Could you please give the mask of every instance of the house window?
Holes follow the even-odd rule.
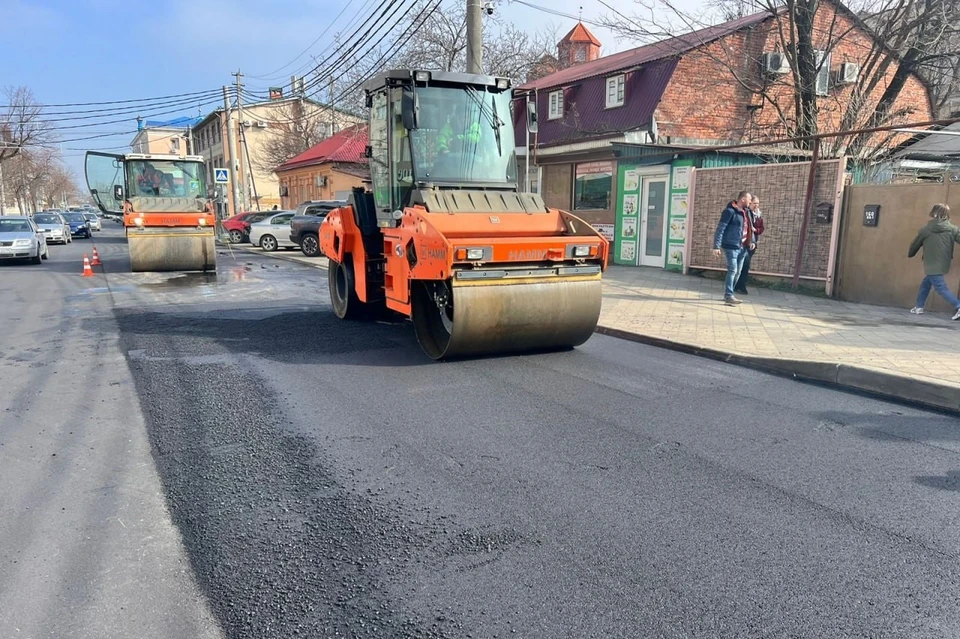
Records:
[[[823,51],[816,51],[816,61],[819,70],[817,74],[816,83],[816,94],[819,96],[826,96],[829,94],[830,80],[830,73],[831,55],[827,54]]]
[[[548,119],[560,119],[563,115],[563,91],[554,91],[549,94],[549,98]]]
[[[577,47],[575,54],[575,62],[586,62],[586,50],[585,46],[581,45]]]
[[[625,75],[621,74],[613,77],[607,78],[606,83],[606,108],[618,107],[624,105],[625,89]]]
[[[601,161],[576,164],[575,175],[573,206],[573,210],[609,210],[610,206],[612,190],[612,178],[614,166],[612,162]]]

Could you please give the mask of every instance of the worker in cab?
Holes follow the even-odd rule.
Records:
[[[161,173],[154,168],[152,164],[146,163],[137,180],[139,195],[158,195],[161,184],[162,177]]]
[[[438,135],[437,142],[437,150],[439,154],[451,153],[453,141],[458,141],[465,145],[475,145],[480,141],[481,129],[478,117],[468,126],[462,127],[466,120],[463,113],[463,107],[458,104],[450,116],[446,120]]]

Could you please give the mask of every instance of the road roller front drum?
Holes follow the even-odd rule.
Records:
[[[216,271],[216,251],[214,234],[212,229],[150,227],[145,229],[127,229],[127,240],[132,272],[201,272]]]
[[[433,359],[446,359],[460,356],[568,349],[581,345],[590,338],[599,320],[601,301],[601,282],[599,274],[593,276],[509,278],[494,280],[479,280],[413,281],[412,286],[412,317],[418,341],[426,354]]]

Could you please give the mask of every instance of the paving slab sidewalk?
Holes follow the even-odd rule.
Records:
[[[821,382],[825,382],[950,411],[960,412],[960,321],[951,322],[947,313],[929,313],[923,316],[910,315],[909,310],[857,304],[752,286],[740,306],[730,307],[723,303],[722,281],[657,269],[613,266],[604,274],[603,301],[599,332],[676,349]]]

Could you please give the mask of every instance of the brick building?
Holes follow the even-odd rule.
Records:
[[[764,12],[623,52],[572,65],[519,86],[516,92],[515,127],[521,176],[529,175],[528,188],[540,191],[549,205],[574,211],[617,241],[633,238],[618,259],[621,263],[680,267],[681,252],[674,251],[671,242],[681,243],[687,228],[681,220],[689,203],[683,198],[691,167],[751,164],[804,158],[805,153],[788,146],[740,153],[689,154],[688,148],[781,138],[788,130],[783,121],[794,120],[795,92],[779,34],[786,19]],[[815,46],[822,64],[817,80],[819,130],[827,131],[863,125],[896,69],[895,60],[872,91],[857,80],[871,53],[880,48],[867,27],[849,9],[825,0],[815,16]],[[909,77],[892,110],[903,121],[928,120],[932,112],[927,88],[918,77]],[[526,101],[536,102],[538,132],[530,138],[531,171],[526,172],[527,134],[523,116]],[[843,120],[856,91],[866,94],[858,118]],[[589,32],[581,24],[574,30]]]
[[[291,159],[276,169],[281,199],[281,209],[294,209],[302,202],[316,200],[345,200],[353,187],[362,186],[364,182],[369,180],[369,169],[365,151],[368,141],[366,125],[358,125],[343,130]]]

